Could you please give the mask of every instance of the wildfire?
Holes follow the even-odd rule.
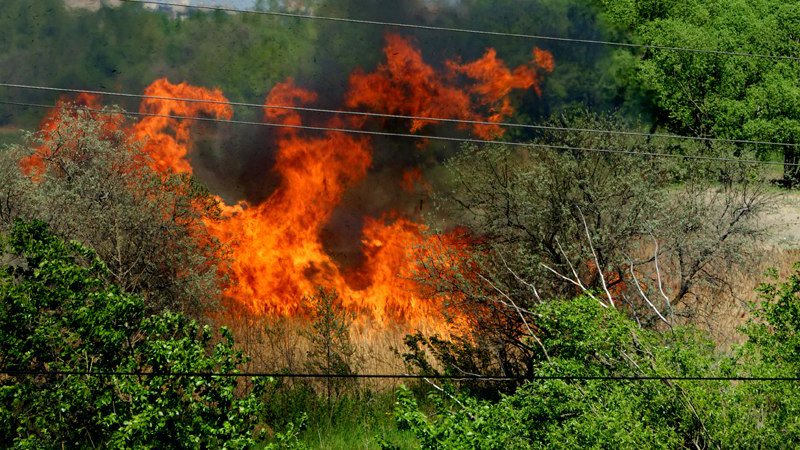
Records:
[[[427,192],[431,191],[432,187],[425,179],[421,169],[416,167],[404,171],[400,183],[401,188],[405,191],[411,193],[415,192],[417,189],[426,191]]]
[[[364,260],[355,268],[342,269],[326,250],[320,235],[346,192],[365,178],[372,163],[372,139],[352,133],[329,131],[309,131],[286,127],[276,130],[276,162],[273,169],[280,179],[278,186],[267,199],[257,204],[223,205],[225,219],[205,224],[214,235],[233,246],[232,280],[226,291],[228,297],[254,314],[293,315],[305,312],[303,298],[320,285],[336,290],[345,307],[378,324],[404,323],[412,326],[438,316],[438,306],[413,279],[423,258],[461,250],[468,245],[455,234],[427,235],[425,227],[395,211],[388,211],[379,218],[365,217],[361,241]],[[541,75],[553,70],[552,55],[536,48],[530,63],[510,70],[490,48],[483,57],[471,63],[445,62],[440,71],[425,62],[420,51],[406,38],[391,34],[386,36],[385,61],[373,72],[353,72],[343,103],[348,107],[368,112],[413,116],[402,125],[408,134],[437,124],[436,117],[498,123],[514,113],[509,95],[513,90],[538,89]],[[162,78],[147,88],[140,110],[145,115],[130,131],[152,157],[154,167],[162,172],[190,173],[191,128],[195,117],[232,118],[233,112],[222,92],[182,84],[175,85]],[[265,98],[268,105],[308,105],[316,101],[317,94],[299,87],[291,80],[276,85]],[[265,107],[264,118],[269,124],[306,125],[299,112]],[[351,116],[346,119],[333,118],[321,125],[331,128],[381,127],[386,124],[373,118]],[[431,189],[418,168],[406,170],[398,185],[409,191]],[[484,138],[496,138],[504,132],[498,125],[475,124],[456,127]],[[185,98],[212,102],[176,101],[169,98]]]
[[[507,95],[514,89],[534,89],[539,92],[540,73],[553,71],[552,55],[536,48],[532,62],[510,71],[491,48],[481,59],[463,65],[453,61],[446,61],[444,72],[438,72],[423,60],[421,52],[402,36],[389,34],[384,52],[387,60],[369,75],[357,70],[350,78],[350,91],[345,104],[352,108],[364,107],[377,112],[410,116],[455,119],[466,121],[498,122],[510,116],[514,110]],[[471,131],[479,137],[489,139],[502,135],[503,131],[498,125],[472,125]],[[414,132],[437,122],[423,119],[413,119],[409,131]],[[458,74],[468,77],[466,89],[458,88]]]
[[[151,156],[154,169],[164,172],[191,173],[192,167],[186,158],[192,143],[190,132],[194,117],[209,116],[218,119],[230,120],[234,114],[227,100],[219,89],[211,90],[192,86],[185,83],[171,84],[167,79],[159,79],[146,88],[144,94],[147,98],[143,99],[139,112],[146,115],[133,127],[133,135],[145,145],[144,150]],[[184,101],[168,100],[169,98],[191,99],[197,101]]]
[[[88,110],[96,119],[101,121],[105,135],[109,136],[115,131],[121,128],[123,120],[122,116],[117,114],[98,114],[94,111],[101,110],[102,106],[99,96],[82,93],[72,99],[61,98],[54,109],[49,112],[43,120],[39,128],[43,136],[47,136],[58,127],[62,111],[66,111],[71,117],[76,117],[80,109]],[[53,155],[55,149],[44,141],[31,156],[25,158],[20,161],[20,165],[24,173],[36,180],[45,172],[45,160]],[[63,149],[59,151],[66,151],[70,149]]]

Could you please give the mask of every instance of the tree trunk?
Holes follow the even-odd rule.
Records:
[[[800,153],[796,147],[787,147],[784,151],[784,173],[783,182],[786,187],[794,187],[800,184],[800,165]]]

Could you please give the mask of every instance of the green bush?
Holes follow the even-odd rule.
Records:
[[[234,373],[246,357],[234,348],[233,336],[223,328],[220,336],[179,314],[169,312],[148,316],[142,298],[125,293],[105,281],[106,267],[90,250],[75,242],[67,243],[51,235],[43,223],[17,221],[0,250],[3,265],[0,269],[0,352],[3,370],[14,372],[151,372],[165,375],[116,376],[20,374],[0,377],[0,447],[32,448],[106,446],[116,448],[149,447],[160,448],[181,447],[244,448],[253,445],[261,407],[258,399],[260,382],[248,395],[237,377],[175,376],[170,372],[211,372]]]
[[[481,400],[448,386],[446,396],[439,396],[433,413],[425,414],[410,391],[401,389],[395,411],[399,426],[413,431],[425,448],[788,448],[800,443],[800,402],[795,381],[666,380],[551,379],[535,377],[561,376],[568,377],[794,377],[800,372],[797,331],[800,327],[800,271],[783,283],[762,285],[763,302],[757,311],[758,320],[745,327],[750,340],[731,354],[723,353],[693,327],[660,332],[644,330],[623,314],[587,298],[547,303],[537,310],[539,336],[549,356],[537,360],[532,379],[515,392],[496,401]]]

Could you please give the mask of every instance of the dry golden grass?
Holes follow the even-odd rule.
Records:
[[[723,282],[714,286],[706,285],[695,288],[676,309],[675,324],[693,324],[705,331],[724,350],[744,340],[740,328],[753,316],[749,304],[758,301],[757,286],[765,281],[764,272],[774,267],[782,278],[789,275],[795,262],[800,261],[800,249],[784,249],[773,247],[764,249],[759,258],[734,266],[718,267],[716,271]],[[231,314],[217,320],[232,330],[239,347],[252,358],[244,369],[253,372],[288,372],[299,373],[318,372],[308,364],[310,320],[303,317],[289,318],[249,317]],[[415,330],[400,325],[388,327],[361,320],[351,327],[350,338],[355,350],[353,368],[357,373],[378,374],[404,374],[407,370],[401,355],[405,349],[404,337]],[[361,385],[374,389],[390,389],[396,387],[399,382],[389,379],[365,380]],[[442,329],[440,325],[432,323],[417,327],[427,335]],[[673,289],[668,269],[664,275],[665,289]]]
[[[776,269],[780,277],[785,277],[792,273],[794,264],[800,260],[800,249],[766,248],[758,259],[732,267],[718,268],[719,275],[725,282],[721,287],[703,286],[696,290],[697,295],[691,296],[681,308],[685,312],[689,313],[682,323],[691,323],[706,331],[717,344],[724,349],[743,342],[744,337],[740,330],[752,316],[751,303],[758,304],[759,298],[756,288],[766,280],[764,273],[769,269]]]
[[[310,322],[308,318],[278,318],[266,317],[234,318],[230,315],[217,320],[230,328],[236,338],[237,346],[252,358],[243,369],[249,372],[275,373],[279,372],[304,373],[320,373],[318,369],[310,365],[307,355],[310,350],[308,334],[310,330]],[[414,331],[400,326],[388,328],[368,323],[356,323],[350,329],[350,339],[355,352],[352,358],[353,363],[351,368],[354,372],[366,374],[403,374],[408,372],[401,355],[404,350],[404,336]],[[373,379],[359,381],[360,386],[378,390],[395,388],[400,382],[390,379]],[[422,327],[424,332],[431,327]]]

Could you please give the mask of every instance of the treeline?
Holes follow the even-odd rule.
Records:
[[[258,102],[275,83],[291,76],[325,94],[321,100],[337,107],[348,76],[356,67],[373,67],[380,58],[385,31],[414,35],[429,60],[442,60],[458,55],[468,61],[492,47],[513,66],[527,60],[534,44],[555,54],[556,70],[544,81],[541,98],[532,92],[517,101],[519,121],[530,123],[577,104],[596,111],[618,111],[645,130],[723,138],[796,143],[800,132],[798,90],[798,3],[773,0],[743,1],[727,0],[679,2],[663,0],[641,4],[625,0],[513,1],[464,0],[457,2],[394,2],[331,0],[310,3],[319,15],[583,39],[711,50],[718,53],[689,52],[636,48],[422,30],[390,29],[370,25],[344,26],[340,23],[276,17],[268,15],[194,11],[177,19],[127,3],[95,12],[66,9],[62,0],[8,0],[0,11],[5,45],[0,50],[0,80],[72,88],[94,88],[137,93],[158,76],[202,86],[220,87],[231,100]],[[0,105],[0,124],[33,125],[42,112]],[[5,98],[31,101],[52,101],[52,94],[0,89]],[[762,157],[780,157],[786,150],[786,162],[796,161],[795,149],[762,145],[754,150]],[[280,2],[259,2],[260,9],[281,8]],[[787,167],[786,181],[797,179],[796,168]],[[238,116],[257,115],[257,110],[242,110]],[[509,133],[512,138],[531,137],[530,133]]]
[[[231,100],[259,102],[273,85],[289,76],[301,78],[304,85],[329,87],[340,94],[351,71],[357,67],[373,67],[380,58],[386,30],[415,35],[429,60],[444,60],[459,55],[466,61],[479,56],[490,46],[513,66],[528,61],[534,44],[552,50],[558,57],[557,71],[543,89],[543,100],[532,94],[520,101],[522,114],[541,117],[562,103],[577,102],[599,108],[618,107],[625,99],[621,82],[609,66],[609,52],[601,48],[510,39],[397,29],[391,30],[370,26],[343,26],[339,23],[274,17],[266,15],[195,11],[178,18],[144,9],[139,5],[124,3],[118,7],[102,7],[98,12],[65,8],[63,0],[47,0],[33,3],[21,0],[4,2],[0,18],[6,43],[0,51],[0,79],[6,82],[77,88],[89,88],[138,93],[154,79],[164,76],[196,85],[221,88]],[[409,1],[389,5],[384,2],[352,2],[348,0],[319,1],[317,12],[326,15],[391,21],[422,22],[433,25],[506,30],[523,34],[535,29],[540,34],[584,38],[611,38],[594,5],[582,0],[560,3],[532,1],[528,4],[473,1],[452,4]],[[21,114],[19,109],[3,106],[2,123],[33,124],[29,121],[40,113]],[[35,100],[52,99],[52,95],[4,89],[0,92],[12,98]],[[264,1],[261,8],[277,8]]]
[[[126,3],[114,8],[104,7],[97,11],[67,9],[63,0],[45,0],[41,1],[9,0],[0,7],[0,25],[3,29],[3,48],[0,52],[0,78],[3,82],[139,93],[156,78],[167,77],[203,86],[220,86],[231,99],[260,102],[270,86],[288,76],[299,73],[311,60],[313,42],[309,23],[248,14],[202,13],[175,20],[166,14],[147,11],[139,5]],[[14,108],[4,105],[0,111],[0,125],[12,123],[32,127],[42,115],[42,111]],[[0,93],[6,98],[53,102],[53,94],[1,89]],[[113,99],[116,103],[127,104],[122,99]],[[137,102],[129,105],[136,109]]]

